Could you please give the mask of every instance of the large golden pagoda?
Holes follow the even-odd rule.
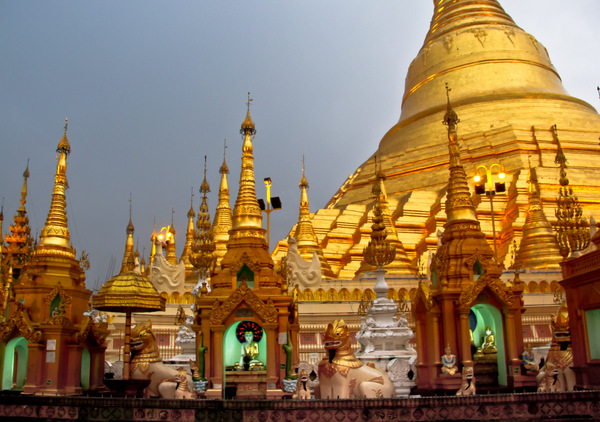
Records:
[[[446,107],[442,92],[447,81],[453,90],[453,107],[461,117],[461,159],[470,185],[478,166],[498,164],[507,175],[507,194],[495,196],[493,207],[497,230],[498,258],[502,263],[514,239],[519,243],[528,206],[527,178],[528,156],[536,170],[542,207],[549,221],[554,222],[555,199],[559,184],[554,158],[558,146],[552,130],[555,124],[560,129],[562,146],[570,161],[570,183],[577,194],[585,216],[598,209],[600,174],[593,157],[600,157],[600,117],[592,106],[568,94],[543,45],[517,25],[496,0],[434,0],[433,17],[421,49],[408,69],[399,121],[382,138],[377,149],[377,161],[385,175],[391,218],[405,249],[413,263],[425,252],[435,250],[438,240],[436,235],[446,220],[443,209],[447,187],[446,169],[449,163],[439,125]],[[314,214],[312,224],[322,246],[324,255],[338,279],[352,279],[360,266],[360,259],[346,259],[367,242],[370,205],[373,201],[369,190],[377,177],[374,154],[351,174],[325,207]],[[488,242],[492,244],[492,214],[489,200],[474,198],[475,213]],[[280,241],[273,255],[277,262],[286,254],[287,243]],[[547,257],[555,263],[555,257],[549,249]],[[393,277],[395,270],[388,267],[388,277]]]

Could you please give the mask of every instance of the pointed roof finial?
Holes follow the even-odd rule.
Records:
[[[67,138],[68,119],[66,117],[65,120],[64,133],[63,137],[59,143],[56,151],[58,155],[63,151],[67,157],[69,155],[71,150],[69,142]]]
[[[193,187],[191,187],[191,205],[190,209],[187,214],[188,218],[192,218],[196,215],[195,214],[193,207],[193,199],[194,195],[193,191]]]
[[[129,222],[127,228],[127,233],[133,233],[134,231],[134,227],[132,221],[132,194],[130,191],[129,205],[130,217]]]
[[[449,94],[451,90],[449,86],[448,82],[445,82],[445,86],[447,99],[447,109],[444,118],[443,123],[448,126],[449,130],[454,129],[456,125],[459,121],[458,117],[456,113],[453,109],[451,105]]]
[[[304,154],[303,152],[302,161],[302,176],[301,180],[299,184],[300,189],[306,188],[307,190],[309,187],[309,185],[307,180],[305,176],[305,161]]]
[[[206,174],[207,176],[207,157],[205,154],[204,173],[204,178],[200,188],[199,192],[203,193],[204,197],[206,194],[210,192],[210,186],[207,181]]]
[[[250,116],[250,104],[254,100],[250,98],[250,92],[248,92],[247,113],[247,114],[246,118],[242,124],[240,131],[241,134],[244,135],[248,134],[252,136],[256,134],[256,132],[255,125]]]
[[[228,148],[227,146],[226,139],[224,139],[224,156],[223,163],[219,170],[219,173],[222,174],[229,174],[229,169],[226,163],[226,149]]]

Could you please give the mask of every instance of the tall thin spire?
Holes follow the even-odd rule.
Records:
[[[557,154],[554,162],[560,166],[559,194],[556,200],[557,207],[555,213],[557,220],[555,227],[556,234],[561,254],[566,259],[569,255],[569,253],[583,250],[589,245],[590,239],[590,229],[585,218],[577,197],[570,186],[566,171],[567,165],[567,161],[559,140],[557,126],[553,125],[553,135],[557,143]]]
[[[210,186],[207,181],[206,175],[207,171],[206,166],[206,157],[205,155],[204,178],[200,188],[200,193],[202,193],[202,201],[199,209],[196,226],[196,238],[192,248],[192,253],[190,257],[191,262],[199,271],[201,280],[207,280],[211,273],[214,263],[214,254],[213,256],[214,246],[211,225],[211,219],[209,211],[207,195],[210,191]]]
[[[247,114],[245,119],[241,126],[240,133],[243,137],[242,158],[242,162],[239,186],[239,191],[233,211],[232,230],[232,238],[249,237],[264,237],[265,230],[262,227],[262,217],[260,208],[256,197],[254,167],[253,146],[252,142],[256,134],[255,125],[250,116],[250,105],[252,101],[248,92]]]
[[[14,270],[18,273],[23,265],[27,257],[31,252],[33,244],[33,239],[30,234],[31,230],[29,225],[29,221],[25,206],[27,198],[27,182],[30,175],[28,166],[29,161],[28,159],[26,168],[23,174],[24,179],[21,194],[20,205],[15,216],[13,218],[14,223],[9,228],[10,233],[5,236],[6,244],[3,250],[5,258],[10,256]],[[0,227],[0,237],[2,232]]]
[[[475,213],[475,208],[470,193],[467,181],[466,173],[461,162],[458,142],[457,137],[457,125],[459,121],[458,117],[451,105],[449,95],[451,89],[446,82],[447,109],[442,123],[447,126],[449,144],[448,145],[450,158],[449,163],[450,176],[447,195],[446,206],[447,221],[446,226],[450,226],[454,222],[468,220],[479,225]]]
[[[302,163],[302,177],[299,186],[301,193],[300,197],[299,216],[294,236],[297,242],[298,250],[303,259],[308,260],[312,259],[314,252],[316,252],[321,264],[321,268],[322,276],[326,278],[334,278],[334,274],[330,266],[324,258],[322,249],[313,228],[310,216],[310,209],[307,190],[310,187],[305,174],[305,161],[303,154]]]
[[[560,268],[558,263],[562,260],[556,238],[553,233],[551,224],[548,221],[543,211],[536,172],[529,162],[529,175],[528,179],[529,187],[529,195],[528,199],[529,205],[525,221],[523,225],[523,235],[516,258],[517,268]]]
[[[221,175],[221,179],[219,191],[219,201],[216,209],[212,227],[213,235],[213,240],[215,247],[214,253],[216,258],[215,267],[215,272],[218,272],[220,268],[220,263],[227,250],[227,243],[229,239],[229,231],[232,227],[232,213],[230,203],[230,196],[227,175],[229,171],[226,161],[226,153],[227,145],[225,139],[224,144],[224,150],[223,163],[219,171]]]
[[[188,220],[188,224],[186,232],[186,241],[182,253],[180,257],[180,261],[183,261],[186,269],[186,280],[196,273],[195,269],[189,258],[192,251],[192,247],[195,239],[196,234],[194,222],[195,213],[193,207],[193,186],[191,192],[191,204],[190,209],[187,214]]]
[[[70,242],[70,236],[68,226],[66,207],[66,191],[68,184],[66,176],[67,158],[71,151],[70,145],[67,136],[68,120],[65,119],[64,135],[59,143],[56,151],[58,161],[53,192],[51,205],[45,225],[41,231],[40,240],[35,249],[35,253],[54,254],[66,254],[73,258],[75,254]]]
[[[133,270],[135,265],[134,248],[134,239],[133,235],[135,230],[132,221],[132,196],[130,193],[130,200],[129,198],[130,206],[130,215],[129,222],[126,228],[126,234],[127,234],[125,247],[120,272],[120,274],[128,272]]]
[[[176,244],[176,231],[174,227],[174,210],[172,207],[172,214],[171,225],[168,227],[165,241],[166,245],[166,249],[165,258],[169,263],[173,265],[177,265]]]
[[[377,154],[374,158],[375,164],[375,180],[371,192],[375,200],[375,204],[373,208],[373,227],[375,227],[377,221],[381,220],[386,230],[386,242],[393,246],[395,250],[395,255],[394,259],[386,264],[387,269],[399,274],[415,274],[417,267],[413,265],[406,252],[402,243],[398,237],[397,231],[392,219],[385,183],[386,177],[381,167],[380,163],[378,167]],[[355,275],[355,279],[360,279],[364,273],[373,271],[376,268],[365,258]]]

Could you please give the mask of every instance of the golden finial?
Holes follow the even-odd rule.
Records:
[[[557,126],[553,125],[553,134],[557,142],[557,154],[554,162],[560,166],[559,193],[556,202],[557,206],[555,212],[557,220],[555,224],[556,237],[559,245],[561,255],[566,259],[570,252],[580,251],[586,248],[590,242],[590,229],[586,219],[583,216],[583,211],[580,206],[578,200],[569,184],[566,171],[566,158],[559,142]]]
[[[444,116],[443,123],[449,127],[449,130],[454,129],[456,125],[460,121],[456,113],[453,109],[451,105],[449,94],[451,90],[449,87],[448,82],[445,82],[445,86],[447,99],[447,110]]]
[[[207,157],[205,154],[204,159],[205,157],[204,170],[204,177],[203,182],[199,191],[205,195],[210,192],[210,187],[207,181],[206,174],[207,176]]]
[[[134,231],[134,227],[132,221],[132,194],[130,191],[129,206],[130,216],[129,223],[127,227],[127,233],[131,232],[132,234]]]
[[[224,156],[223,163],[219,170],[219,173],[222,174],[227,174],[230,172],[226,163],[226,150],[228,147],[225,138],[224,143]]]
[[[241,135],[245,135],[247,134],[253,137],[256,133],[255,125],[250,116],[250,104],[254,100],[250,98],[250,92],[248,92],[247,113],[247,114],[246,118],[242,124],[240,131]]]
[[[59,143],[56,151],[58,155],[59,154],[63,151],[67,157],[70,153],[71,149],[67,137],[68,120],[66,117],[65,119],[64,133],[63,137]]]
[[[305,176],[305,159],[304,154],[303,152],[302,161],[302,176],[299,186],[301,190],[304,188],[308,189],[309,187],[308,181],[307,180]]]
[[[191,187],[191,204],[190,209],[187,214],[188,218],[192,218],[196,215],[195,214],[193,207],[193,198],[194,196],[193,187]]]
[[[199,191],[202,193],[202,201],[199,209],[196,227],[196,236],[191,246],[191,252],[189,258],[191,264],[199,270],[200,277],[205,280],[208,279],[214,265],[215,259],[214,253],[215,247],[213,240],[213,234],[211,220],[207,201],[207,195],[210,191],[210,187],[206,179],[207,169],[207,158],[205,155],[204,175],[204,179]]]
[[[368,244],[363,250],[364,259],[368,264],[379,267],[382,267],[392,262],[396,255],[396,246],[392,244],[386,239],[387,235],[387,231],[384,224],[383,213],[381,205],[381,191],[380,183],[382,183],[381,179],[377,177],[373,187],[372,192],[376,199],[376,202],[373,211],[371,239]],[[375,156],[375,162],[377,167],[377,161]]]

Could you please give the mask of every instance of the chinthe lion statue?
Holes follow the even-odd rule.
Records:
[[[311,394],[309,386],[308,388],[308,383],[309,379],[306,370],[302,370],[299,375],[297,381],[296,391],[292,397],[294,399],[301,399],[299,400],[311,399]]]
[[[354,398],[389,398],[395,396],[395,389],[387,373],[373,366],[365,366],[354,354],[351,349],[350,333],[347,326],[343,320],[336,321],[332,324],[328,324],[325,334],[324,343],[327,355],[318,365],[318,371],[320,383],[314,392],[317,398],[345,399]]]
[[[137,325],[132,329],[130,345],[132,357],[130,364],[130,379],[150,379],[152,383],[146,388],[145,397],[159,397],[171,399],[176,398],[196,398],[196,393],[187,386],[193,385],[191,376],[182,368],[178,370],[169,367],[163,364],[156,341],[155,337],[152,331],[152,325],[150,320],[149,322]]]
[[[475,395],[476,393],[475,379],[473,367],[468,367],[464,366],[462,372],[462,380],[460,389],[456,393],[457,396]]]

